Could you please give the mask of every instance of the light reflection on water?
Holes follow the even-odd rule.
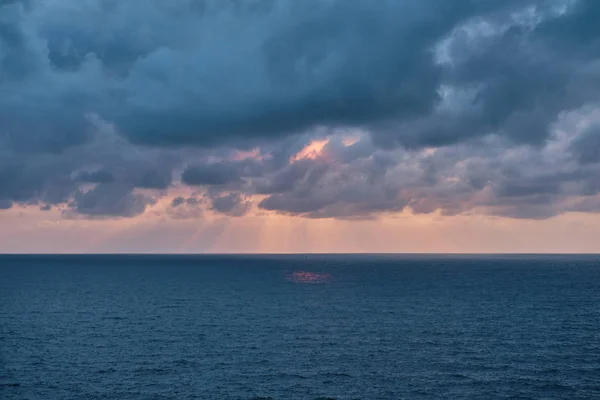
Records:
[[[297,271],[288,275],[288,280],[297,283],[313,284],[318,283],[323,283],[327,281],[330,277],[330,275],[325,273],[319,273],[304,271]]]

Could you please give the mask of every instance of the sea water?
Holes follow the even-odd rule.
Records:
[[[291,255],[285,256],[0,256],[0,399],[487,399],[600,399],[600,256],[415,256]]]

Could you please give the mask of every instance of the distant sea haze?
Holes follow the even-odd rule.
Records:
[[[401,399],[600,399],[600,256],[466,256],[320,255],[258,256],[0,256],[0,399]]]

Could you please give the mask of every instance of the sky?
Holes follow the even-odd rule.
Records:
[[[600,213],[600,23],[599,0],[171,0],[0,0],[0,252],[78,253],[119,252],[215,252],[219,253],[388,252],[412,253],[599,252]]]

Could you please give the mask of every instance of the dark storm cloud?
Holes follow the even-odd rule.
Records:
[[[124,2],[112,0],[52,1],[0,1],[0,204],[68,205],[68,211],[96,217],[138,215],[181,178],[183,184],[194,186],[208,197],[196,204],[187,199],[174,201],[167,212],[176,219],[200,217],[203,206],[228,215],[242,215],[250,210],[247,196],[262,195],[258,208],[311,218],[370,218],[382,212],[397,212],[408,208],[419,214],[437,211],[450,215],[479,210],[491,214],[539,218],[577,209],[592,210],[594,202],[565,204],[569,197],[598,195],[599,131],[594,124],[582,130],[573,122],[571,138],[556,139],[557,126],[567,113],[593,119],[580,110],[597,108],[600,97],[600,4],[594,0],[381,0],[234,1],[224,0],[132,0]],[[318,158],[292,159],[314,138],[330,140]],[[361,139],[348,145],[343,136],[348,132],[360,132]],[[259,154],[245,159],[235,151],[256,149]]]
[[[562,17],[558,28],[568,32],[583,24],[578,15],[594,14],[595,7],[578,4],[569,16],[559,17],[552,7],[565,1],[511,1],[503,0],[450,2],[437,0],[382,1],[350,0],[270,1],[179,1],[136,0],[125,2],[86,0],[75,3],[33,1],[27,10],[15,2],[2,7],[2,61],[3,83],[12,95],[2,99],[1,117],[16,147],[59,150],[70,144],[90,140],[84,133],[86,113],[93,112],[116,124],[119,131],[134,143],[158,145],[207,145],[281,136],[318,126],[374,126],[392,123],[389,140],[412,145],[435,145],[455,142],[464,137],[499,131],[518,141],[538,140],[546,136],[547,126],[560,111],[587,100],[573,93],[572,86],[592,59],[593,29],[583,30],[574,36],[581,42],[570,64],[549,48],[554,29],[545,26]],[[476,112],[465,109],[452,113],[438,111],[444,95],[439,90],[444,85],[454,88],[479,87],[470,105]],[[536,6],[532,20],[542,19],[539,25],[520,21],[513,15]],[[440,63],[435,50],[444,38],[451,63]],[[488,21],[498,32],[486,36],[477,30],[476,20]],[[26,130],[35,140],[21,139]],[[589,86],[586,95],[598,99]],[[463,34],[465,25],[475,32]],[[576,7],[587,7],[587,14]]]
[[[426,9],[420,1],[373,3],[360,0],[298,2],[285,0],[272,2],[270,6],[255,8],[239,5],[250,2],[206,2],[202,12],[192,9],[189,2],[179,1],[169,6],[157,1],[117,3],[109,10],[103,7],[73,7],[59,14],[52,12],[40,22],[44,35],[50,38],[49,49],[56,67],[71,70],[90,68],[95,65],[121,79],[101,77],[102,88],[112,88],[117,94],[100,93],[100,105],[91,97],[90,102],[104,118],[116,122],[126,136],[136,143],[159,145],[194,144],[205,145],[249,137],[271,137],[303,130],[318,124],[360,124],[385,118],[419,115],[429,113],[438,96],[436,91],[440,72],[427,49],[454,24],[469,15],[464,6],[442,7],[448,10]],[[143,38],[139,32],[149,20],[156,29]],[[100,26],[96,23],[102,18],[108,21]],[[108,27],[112,35],[100,34]]]

